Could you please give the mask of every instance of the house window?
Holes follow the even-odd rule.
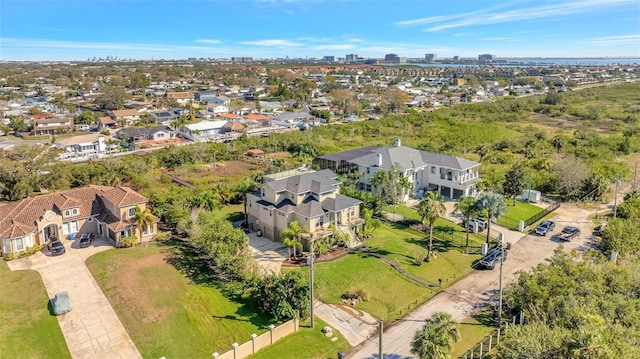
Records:
[[[18,238],[15,240],[16,246],[16,251],[23,251],[24,249],[24,245],[23,240],[22,238]]]
[[[323,216],[320,216],[318,220],[317,225],[318,227],[322,227],[324,225],[324,221]]]
[[[70,215],[70,210],[65,210],[64,215],[64,217],[70,217],[71,213]]]
[[[136,208],[134,207],[128,209],[128,215],[130,218],[135,216],[136,212]]]
[[[11,245],[11,240],[9,239],[4,239],[3,244],[3,252],[6,253],[10,253],[12,252]]]
[[[75,208],[73,210],[72,208],[72,213],[74,216],[78,214],[78,210],[79,209]]]
[[[64,223],[63,224],[63,234],[66,235],[67,235],[78,232],[78,222],[76,221],[72,221]]]
[[[370,169],[368,166],[366,172],[368,174],[370,174]]]
[[[436,174],[436,168],[435,166],[431,166],[431,174]]]
[[[144,236],[146,236],[154,234],[153,229],[154,228],[150,225],[147,225],[145,229],[142,234]]]

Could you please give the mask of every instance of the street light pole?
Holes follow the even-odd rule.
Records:
[[[620,179],[617,177],[616,176],[615,182],[615,186],[614,211],[614,219],[617,218],[617,210],[618,192],[618,187],[621,183]]]
[[[503,295],[503,284],[502,286],[503,278],[503,272],[504,250],[504,246],[503,244],[501,248],[500,265],[499,290],[499,296],[498,319],[498,330],[497,343],[498,345],[500,340],[501,326],[502,307]]]

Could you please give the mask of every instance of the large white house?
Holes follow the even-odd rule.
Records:
[[[389,171],[395,168],[413,184],[413,193],[415,197],[420,198],[424,191],[436,191],[447,198],[456,199],[462,196],[474,196],[476,192],[476,183],[480,181],[478,170],[480,163],[455,156],[422,151],[401,145],[399,138],[393,147],[383,147],[371,146],[318,157],[314,160],[314,164],[323,169],[329,169],[338,173],[352,173],[356,170],[360,177],[358,185],[358,190],[375,191],[369,180],[378,171]]]

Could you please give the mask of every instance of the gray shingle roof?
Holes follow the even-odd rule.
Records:
[[[330,170],[324,170],[316,172],[308,173],[294,176],[278,180],[267,182],[266,185],[272,188],[276,192],[286,191],[297,194],[309,192],[316,193],[322,193],[334,190],[341,183],[337,180],[337,176]]]
[[[361,201],[350,197],[339,194],[337,194],[335,198],[326,198],[322,203],[322,207],[327,210],[333,212],[340,211],[345,209],[350,208],[361,203]]]

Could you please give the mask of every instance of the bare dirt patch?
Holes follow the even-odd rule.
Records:
[[[586,120],[580,117],[566,116],[554,117],[546,115],[547,114],[534,113],[532,119],[533,123],[538,126],[550,130],[555,131],[559,129],[562,130],[575,130],[586,126],[602,134],[607,134],[612,132],[612,127],[616,120],[607,119],[597,120]]]

